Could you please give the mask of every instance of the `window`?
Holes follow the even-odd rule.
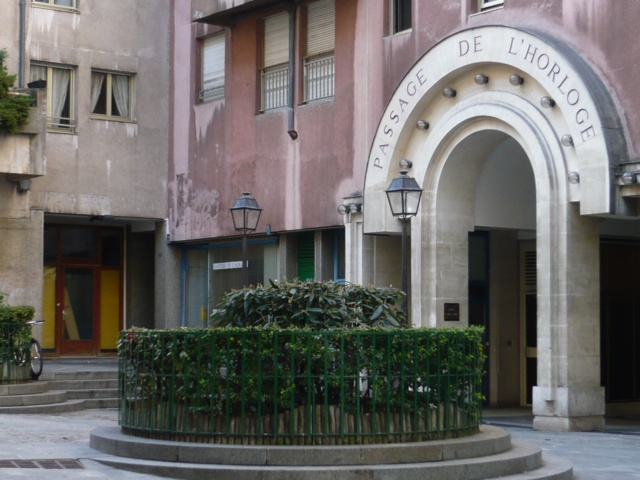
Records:
[[[393,34],[410,29],[412,26],[412,10],[411,6],[412,0],[391,0],[391,13],[390,17],[391,21],[391,34]]]
[[[334,96],[335,63],[334,51],[335,45],[335,0],[320,0],[308,5],[307,16],[307,49],[304,61],[304,102],[330,97]]]
[[[117,119],[130,120],[133,118],[132,113],[132,75],[128,74],[102,72],[100,71],[92,71],[91,80],[91,112],[93,116],[103,116]]]
[[[74,9],[76,8],[76,0],[32,0],[34,4],[42,4],[54,6],[64,7]]]
[[[225,32],[205,38],[202,44],[202,70],[201,89],[198,98],[202,101],[212,100],[224,97],[225,89]]]
[[[43,86],[47,86],[47,128],[54,131],[75,132],[76,124],[74,109],[74,70],[70,67],[56,67],[45,65],[31,64],[30,81],[39,83]]]
[[[285,12],[265,19],[264,24],[264,49],[263,68],[261,74],[261,111],[287,106],[289,91],[289,14]]]
[[[504,0],[478,0],[478,11],[484,11],[495,8],[496,7],[503,6],[504,4]]]

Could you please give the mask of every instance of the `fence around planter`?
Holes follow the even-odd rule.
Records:
[[[31,324],[12,322],[10,323],[0,323],[0,383],[22,383],[30,380],[30,364],[26,361],[29,350],[29,341],[31,337]]]
[[[454,437],[476,433],[479,427],[482,396],[480,392],[483,359],[480,329],[333,330],[327,331],[283,330],[250,328],[196,330],[132,330],[121,332],[118,351],[121,390],[120,423],[124,433],[151,438],[217,443],[277,445],[325,445],[410,442]]]

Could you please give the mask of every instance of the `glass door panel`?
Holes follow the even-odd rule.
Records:
[[[63,280],[64,284],[61,293],[62,297],[59,301],[61,320],[60,324],[63,353],[89,354],[95,352],[95,330],[94,326],[95,318],[94,284],[95,278],[93,268],[64,268]]]

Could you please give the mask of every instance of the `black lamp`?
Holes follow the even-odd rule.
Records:
[[[421,196],[423,191],[414,178],[407,175],[407,170],[401,170],[399,176],[394,178],[385,192],[387,196],[392,215],[401,221],[402,225],[402,289],[405,293],[405,297],[403,308],[408,315],[408,257],[409,251],[407,229],[407,225],[410,219],[417,214],[420,203]]]
[[[255,198],[252,197],[249,192],[243,192],[242,196],[237,199],[231,210],[232,218],[235,229],[243,234],[243,241],[242,245],[243,255],[243,278],[244,286],[249,285],[248,272],[248,260],[247,237],[248,233],[256,230],[257,226],[262,210],[259,206]]]

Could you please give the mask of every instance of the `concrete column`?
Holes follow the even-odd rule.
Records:
[[[178,328],[180,324],[181,275],[181,249],[167,244],[167,235],[166,222],[158,222],[156,226],[155,245],[155,324],[155,328],[162,329]]]
[[[577,203],[558,207],[558,215],[550,215],[551,221],[540,220],[546,216],[538,214],[537,255],[538,283],[538,326],[537,330],[538,386],[533,389],[534,428],[543,430],[574,431],[603,430],[605,405],[604,398],[604,388],[600,386],[600,331],[599,238],[597,220],[580,215]]]
[[[41,210],[26,210],[23,217],[8,218],[0,217],[0,236],[3,245],[0,251],[0,291],[6,294],[5,303],[13,305],[30,305],[36,308],[35,318],[42,318],[43,272],[43,243],[44,215]]]

